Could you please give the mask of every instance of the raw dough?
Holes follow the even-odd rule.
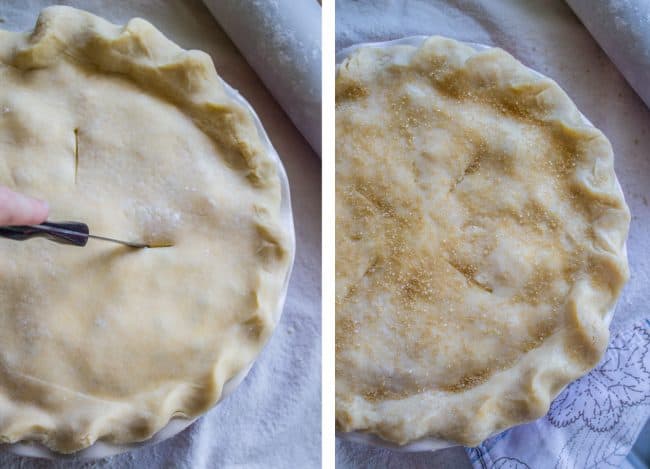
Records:
[[[336,79],[336,414],[339,431],[365,431],[401,445],[427,436],[473,446],[494,432],[542,416],[562,387],[597,364],[609,339],[606,319],[629,275],[624,245],[631,217],[614,173],[612,148],[602,133],[586,123],[573,103],[552,80],[540,78],[499,48],[480,52],[450,39],[433,37],[419,47],[397,46],[358,49],[339,66]]]
[[[0,439],[5,442],[36,440],[57,451],[70,452],[89,446],[97,439],[121,443],[146,439],[175,416],[196,417],[218,401],[225,382],[252,362],[273,330],[293,253],[293,233],[280,218],[281,188],[277,165],[265,148],[249,112],[228,95],[207,53],[181,50],[147,22],[136,18],[121,28],[85,12],[66,7],[43,9],[33,33],[0,32],[0,184],[49,201],[52,221],[79,220],[88,223],[93,233],[156,244],[172,243],[173,247],[137,250],[91,240],[85,248],[58,245],[42,239],[19,242],[0,239]]]

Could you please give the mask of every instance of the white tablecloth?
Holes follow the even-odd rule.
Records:
[[[321,14],[321,8],[316,0],[202,0],[206,5],[287,114],[320,156],[321,150]]]
[[[650,326],[644,319],[649,317],[650,277],[650,112],[586,29],[562,0],[336,0],[336,42],[337,50],[359,42],[380,41],[415,35],[442,35],[461,40],[498,46],[508,51],[525,64],[556,80],[588,118],[609,137],[616,155],[616,171],[633,214],[628,246],[632,276],[624,291],[611,326],[612,336],[616,341],[608,352],[607,360],[588,377],[573,386],[557,401],[569,418],[562,420],[541,419],[527,428],[520,427],[487,442],[484,446],[469,452],[475,467],[583,467],[601,454],[597,451],[586,454],[585,447],[611,448],[610,441],[618,443],[616,461],[625,456],[626,442],[635,438],[634,428],[640,425],[633,416],[644,417],[650,403],[650,375],[642,367],[649,362]],[[469,467],[463,448],[455,448],[432,454],[402,454],[340,441],[336,444],[339,467]],[[626,370],[622,361],[628,358],[637,383],[606,400],[587,399],[585,389],[620,377]],[[590,426],[600,429],[589,416],[599,410],[611,417],[619,415],[609,435],[620,427],[629,426],[617,434],[622,439],[600,440]],[[543,449],[539,444],[540,439],[552,432],[564,434]],[[536,461],[531,465],[527,447],[544,454],[545,462]],[[571,442],[561,440],[570,434],[575,437]],[[602,406],[606,401],[613,405],[609,409]],[[618,359],[616,372],[610,369]]]
[[[321,212],[320,208],[321,162],[264,87],[200,0],[143,0],[123,1],[84,0],[56,2],[43,0],[11,0],[0,3],[0,29],[27,30],[33,27],[39,10],[50,4],[60,3],[83,8],[120,25],[135,16],[147,19],[182,47],[203,50],[211,54],[220,75],[246,98],[256,110],[284,164],[290,179],[297,240],[297,254],[285,308],[280,324],[244,382],[233,394],[177,437],[157,445],[92,463],[61,462],[56,464],[14,456],[5,452],[0,453],[0,467],[51,467],[188,468],[223,467],[267,468],[319,467],[320,463],[321,394],[320,293]]]

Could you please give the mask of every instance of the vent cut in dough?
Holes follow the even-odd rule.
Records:
[[[339,431],[367,431],[401,445],[427,436],[473,446],[494,432],[542,416],[562,388],[597,364],[608,342],[607,317],[629,275],[624,245],[631,217],[614,173],[612,148],[603,134],[588,123],[557,84],[532,72],[499,48],[481,51],[446,38],[432,37],[418,47],[396,46],[357,49],[340,65],[336,78],[336,414]]]
[[[97,234],[172,247],[136,250],[91,240],[85,248],[62,246],[39,238],[21,243],[0,239],[0,441],[37,440],[58,451],[71,452],[91,445],[97,439],[120,443],[146,439],[176,415],[194,417],[210,408],[219,398],[225,382],[253,361],[273,329],[293,251],[292,234],[280,218],[281,188],[277,165],[265,149],[249,112],[229,97],[207,54],[178,48],[145,20],[135,19],[122,28],[84,12],[63,6],[44,9],[32,33],[0,32],[0,184],[49,201],[52,220],[82,220]]]

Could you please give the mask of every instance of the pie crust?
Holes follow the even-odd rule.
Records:
[[[336,79],[336,425],[341,432],[362,431],[401,445],[428,437],[473,446],[499,430],[543,416],[562,388],[597,364],[608,342],[607,318],[629,275],[625,247],[630,215],[614,172],[612,148],[605,136],[586,121],[569,98],[553,80],[540,77],[501,49],[482,50],[443,37],[430,37],[419,47],[404,45],[358,48],[338,67]]]
[[[249,110],[230,96],[207,53],[182,50],[144,20],[134,19],[121,28],[91,14],[66,7],[51,7],[43,10],[32,33],[0,32],[0,184],[49,201],[52,220],[80,220],[88,223],[93,233],[169,247],[139,250],[91,240],[85,248],[62,246],[39,238],[21,243],[0,239],[0,441],[35,440],[58,452],[72,452],[92,445],[97,439],[119,444],[145,440],[175,416],[194,418],[218,402],[225,382],[252,363],[276,325],[294,250],[292,227],[283,220],[280,166],[265,146]]]

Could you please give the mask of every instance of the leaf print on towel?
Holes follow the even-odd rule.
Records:
[[[552,404],[547,419],[555,428],[574,427],[572,436],[567,440],[560,452],[554,469],[572,469],[576,467],[593,468],[618,467],[626,456],[646,418],[646,412],[634,411],[637,406],[650,406],[650,333],[647,328],[635,327],[630,334],[622,334],[614,339],[600,364],[588,375],[572,383]]]
[[[531,469],[529,465],[523,462],[516,458],[505,457],[501,457],[494,462],[493,469]]]
[[[467,453],[475,469],[539,468],[570,469],[595,469],[620,467],[650,414],[650,319],[631,328],[614,335],[602,360],[588,375],[570,384],[552,404],[547,416],[530,423],[511,428],[508,432],[489,438],[475,448],[468,448]]]
[[[648,350],[650,335],[647,330],[638,327],[633,330],[642,340],[631,341],[625,340],[621,337],[614,339],[601,363],[588,375],[570,384],[552,404],[548,416],[549,421],[558,428],[565,427],[581,419],[587,427],[596,432],[606,432],[612,430],[619,422],[626,407],[640,405],[650,397],[650,354]]]

